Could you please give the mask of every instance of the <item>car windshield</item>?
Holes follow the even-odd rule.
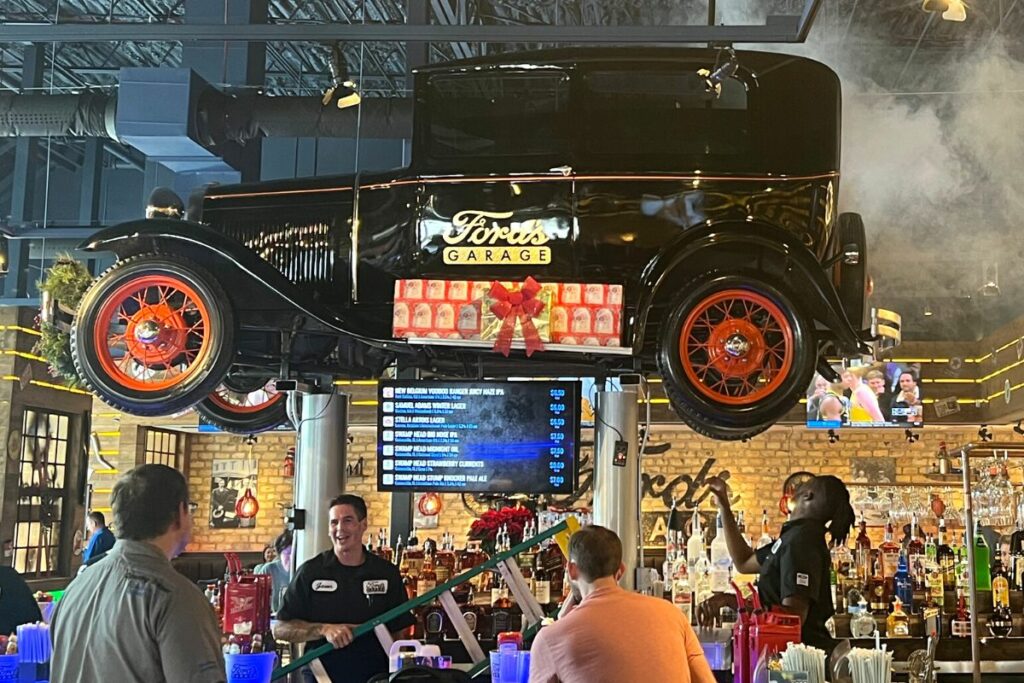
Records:
[[[439,75],[431,79],[428,94],[430,137],[430,156],[437,158],[466,157],[496,157],[534,155],[555,156],[565,152],[569,147],[568,124],[569,82],[567,75],[560,71],[503,72]]]
[[[739,156],[750,153],[750,135],[747,111],[747,95],[744,83],[732,78],[724,79],[718,97],[707,95],[705,80],[694,71],[609,71],[591,72],[585,76],[584,112],[585,148],[589,155],[677,157]]]

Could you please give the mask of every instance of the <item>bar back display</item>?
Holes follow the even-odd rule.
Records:
[[[390,491],[493,493],[544,493],[571,494],[577,486],[581,393],[579,381],[485,381],[391,380],[378,383],[377,490]]]

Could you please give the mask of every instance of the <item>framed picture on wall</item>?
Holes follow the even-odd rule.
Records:
[[[239,520],[235,510],[237,501],[244,495],[246,490],[250,489],[253,496],[258,496],[257,487],[257,466],[255,460],[243,459],[216,459],[213,463],[210,487],[210,528],[238,528],[242,526],[249,528],[256,526],[256,519]]]

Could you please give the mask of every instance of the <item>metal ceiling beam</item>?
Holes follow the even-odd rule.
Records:
[[[356,42],[396,41],[519,43],[613,44],[622,45],[733,43],[798,43],[803,31],[799,16],[771,16],[765,25],[713,26],[688,25],[676,26],[513,26],[475,25],[471,26],[376,24],[294,24],[218,26],[214,25],[152,24],[59,24],[53,25],[9,24],[0,26],[0,42],[40,42],[181,41],[333,41]]]

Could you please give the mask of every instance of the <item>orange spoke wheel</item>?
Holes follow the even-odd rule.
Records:
[[[209,395],[209,400],[224,410],[235,413],[246,414],[259,412],[279,402],[284,400],[285,395],[277,392],[275,388],[275,381],[271,380],[261,387],[251,392],[237,391],[224,384],[219,385],[215,391]]]
[[[165,392],[182,384],[207,364],[213,350],[210,338],[211,318],[205,301],[187,281],[169,273],[153,273],[126,280],[110,293],[95,319],[93,338],[97,360],[104,371],[113,381],[125,388],[140,392]]]
[[[709,399],[724,405],[738,407],[751,406],[774,394],[792,371],[795,352],[793,330],[786,315],[771,299],[757,292],[736,287],[716,292],[699,301],[686,317],[680,331],[678,349],[683,371],[696,390]]]

